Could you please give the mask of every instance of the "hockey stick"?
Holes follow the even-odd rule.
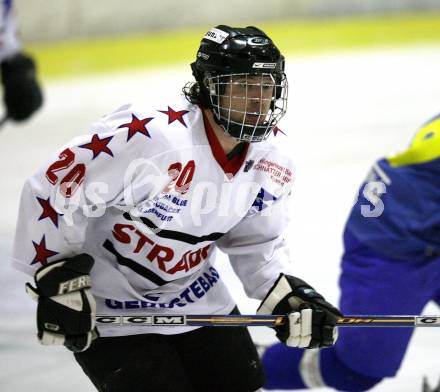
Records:
[[[286,316],[282,315],[139,315],[131,316],[97,315],[95,319],[98,326],[110,325],[127,326],[133,325],[154,326],[264,326],[271,327],[283,325],[286,321]],[[375,316],[346,316],[337,320],[337,326],[342,327],[440,327],[440,316],[402,316],[398,315],[390,316]]]

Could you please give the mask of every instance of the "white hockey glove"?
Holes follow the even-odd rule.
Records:
[[[289,275],[281,274],[268,293],[257,310],[257,314],[266,314],[287,315],[288,322],[281,326],[275,327],[277,337],[289,347],[308,348],[328,347],[334,344],[337,338],[337,334],[336,321],[343,316],[339,311],[329,303],[309,285],[300,279]]]
[[[26,283],[26,291],[34,299],[38,301],[37,318],[38,337],[41,344],[46,345],[64,345],[70,350],[76,352],[85,351],[90,345],[93,339],[99,336],[95,326],[96,304],[93,296],[90,291],[91,282],[89,274],[94,264],[93,258],[86,254],[81,254],[74,257],[49,264],[42,267],[35,274],[35,288],[30,283]]]

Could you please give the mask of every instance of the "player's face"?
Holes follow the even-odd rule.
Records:
[[[260,75],[236,75],[228,77],[229,81],[225,81],[225,90],[220,99],[220,112],[222,117],[237,123],[243,123],[247,125],[261,125],[265,122],[267,113],[269,112],[274,94],[275,84],[274,78],[270,74]]]

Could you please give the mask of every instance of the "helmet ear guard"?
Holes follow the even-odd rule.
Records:
[[[257,142],[266,139],[287,110],[287,79],[284,73],[284,58],[268,36],[261,30],[252,26],[244,28],[234,28],[224,25],[220,25],[210,30],[202,40],[197,55],[196,61],[191,64],[192,72],[197,82],[199,93],[199,103],[213,111],[215,120],[224,130],[228,134],[239,140],[250,142]],[[221,101],[225,99],[225,91],[228,84],[233,90],[233,79],[239,76],[245,79],[247,83],[239,82],[246,86],[242,97],[238,96],[229,97],[229,101],[240,102],[239,99],[260,100],[260,112],[248,111],[247,107],[240,110],[221,108]],[[261,113],[262,101],[267,99],[263,93],[264,79],[268,74],[274,79],[274,86],[269,110]],[[261,76],[260,84],[261,92],[259,96],[249,97],[247,93],[256,87],[255,81]],[[258,116],[258,123],[253,120],[248,122],[247,117]],[[237,120],[238,112],[242,118]],[[264,117],[264,124],[259,122]],[[254,106],[250,101],[249,106]],[[229,78],[229,82],[224,81]]]

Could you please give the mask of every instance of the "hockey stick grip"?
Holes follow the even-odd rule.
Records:
[[[150,326],[244,326],[263,326],[272,327],[282,325],[286,322],[286,315],[132,315],[128,316],[114,315],[98,315],[95,320],[98,326],[112,325],[125,326],[135,325]],[[440,316],[406,316],[402,315],[384,316],[372,315],[374,316],[359,316],[358,315],[341,317],[337,322],[337,326],[342,327],[440,327]]]

